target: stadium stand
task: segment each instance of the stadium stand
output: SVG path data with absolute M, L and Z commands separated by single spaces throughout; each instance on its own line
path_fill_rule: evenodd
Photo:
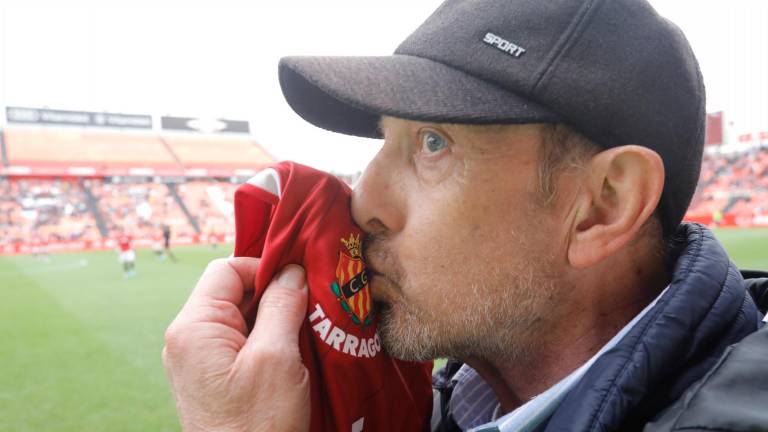
M 133 237 L 136 246 L 145 247 L 155 244 L 162 238 L 162 224 L 170 225 L 175 244 L 209 243 L 218 244 L 234 239 L 233 196 L 238 184 L 213 180 L 192 182 L 180 185 L 148 182 L 114 183 L 98 178 L 84 179 L 14 178 L 0 180 L 0 253 L 31 253 L 41 244 L 49 245 L 50 251 L 112 248 L 115 240 L 123 229 Z
M 9 164 L 5 142 L 5 138 L 3 133 L 0 133 L 0 161 L 2 164 L 3 169 L 8 169 L 6 168 L 10 165 Z
M 709 224 L 745 226 L 768 225 L 768 147 L 758 147 L 745 152 L 726 155 L 709 155 L 705 157 L 698 188 L 685 219 Z
M 162 236 L 161 225 L 170 225 L 174 244 L 231 242 L 234 238 L 233 201 L 235 189 L 254 173 L 275 160 L 247 133 L 214 133 L 195 131 L 108 128 L 33 124 L 8 124 L 0 135 L 1 164 L 0 169 L 0 254 L 28 253 L 38 251 L 43 244 L 50 251 L 112 248 L 119 232 L 124 228 L 133 238 L 137 247 L 155 246 Z M 765 141 L 741 151 L 724 154 L 708 149 L 704 159 L 699 186 L 685 219 L 718 226 L 768 226 L 768 137 L 767 133 L 759 136 Z M 336 175 L 349 184 L 355 183 L 360 174 Z M 34 114 L 45 110 L 25 110 Z M 68 112 L 49 111 L 57 115 Z
M 196 231 L 165 184 L 148 183 L 128 184 L 115 184 L 95 182 L 91 189 L 98 202 L 99 212 L 105 221 L 109 237 L 116 237 L 122 228 L 137 238 L 151 239 L 161 236 L 160 230 L 161 224 L 168 224 L 179 237 L 194 237 Z
M 234 234 L 234 208 L 233 199 L 235 190 L 238 185 L 229 183 L 208 181 L 193 181 L 178 186 L 179 194 L 183 196 L 193 219 L 198 223 L 203 239 L 209 242 L 222 243 L 227 236 L 231 238 Z
M 26 127 L 7 128 L 4 132 L 7 158 L 10 165 L 28 167 L 39 174 L 46 174 L 67 169 L 68 173 L 92 175 L 100 174 L 123 175 L 150 170 L 154 174 L 171 174 L 182 169 L 159 137 L 145 132 L 114 132 L 90 131 L 85 129 Z
M 85 193 L 79 182 L 72 180 L 27 179 L 13 180 L 3 179 L 0 183 L 2 194 L 0 202 L 0 236 L 3 240 L 3 245 L 17 252 L 26 246 L 30 251 L 36 246 L 60 243 L 75 244 L 83 248 L 98 242 L 101 238 L 92 209 L 89 207 Z
M 153 246 L 162 239 L 162 225 L 170 226 L 173 244 L 210 243 L 215 244 L 234 240 L 233 199 L 235 187 L 261 168 L 276 161 L 247 133 L 247 122 L 225 120 L 219 123 L 229 128 L 234 124 L 239 130 L 214 132 L 191 129 L 183 131 L 153 128 L 150 116 L 118 115 L 42 109 L 7 108 L 8 122 L 0 134 L 0 253 L 11 254 L 36 252 L 44 244 L 49 251 L 112 248 L 119 233 L 124 230 L 132 236 L 137 247 Z M 104 126 L 105 121 L 142 123 L 134 128 Z M 189 126 L 177 121 L 174 128 Z
M 213 176 L 221 174 L 222 170 L 243 170 L 252 173 L 262 167 L 270 164 L 274 160 L 263 149 L 247 137 L 206 137 L 202 137 L 186 134 L 175 134 L 163 137 L 162 140 L 185 169 L 198 171 L 203 170 L 205 175 Z

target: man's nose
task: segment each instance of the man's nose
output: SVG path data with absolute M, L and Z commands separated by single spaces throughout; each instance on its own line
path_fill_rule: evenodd
M 395 156 L 388 153 L 386 147 L 381 149 L 368 166 L 354 188 L 351 201 L 353 219 L 363 230 L 369 233 L 388 233 L 396 232 L 402 229 L 404 222 L 404 196 L 403 179 L 399 172 Z

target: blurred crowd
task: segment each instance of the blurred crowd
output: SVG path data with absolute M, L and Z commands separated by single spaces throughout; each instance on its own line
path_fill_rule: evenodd
M 53 180 L 31 179 L 14 180 L 2 179 L 0 183 L 0 238 L 3 243 L 16 243 L 23 242 L 33 244 L 43 242 L 85 240 L 97 240 L 100 236 L 93 213 L 90 209 L 83 189 L 76 180 Z
M 104 183 L 100 181 L 92 181 L 89 186 L 98 203 L 99 211 L 104 220 L 109 237 L 117 237 L 122 229 L 135 238 L 147 238 L 154 239 L 162 237 L 161 224 L 168 224 L 176 235 L 183 236 L 191 236 L 195 231 L 178 203 L 171 194 L 167 185 L 154 183 Z
M 183 238 L 205 243 L 222 243 L 234 237 L 234 194 L 237 184 L 212 180 L 199 180 L 178 184 L 150 183 L 116 183 L 98 179 L 0 179 L 0 242 L 4 244 L 85 241 L 95 242 L 105 238 L 117 238 L 123 230 L 136 240 L 162 241 L 162 225 L 169 226 L 174 239 Z M 698 189 L 688 212 L 689 217 L 719 222 L 725 218 L 747 220 L 764 214 L 768 219 L 768 147 L 738 154 L 705 156 Z M 339 177 L 350 185 L 356 181 L 358 175 Z M 99 230 L 97 218 L 102 218 L 104 233 Z
M 768 148 L 756 148 L 745 153 L 726 155 L 714 155 L 705 157 L 703 164 L 698 188 L 688 212 L 689 215 L 707 217 L 712 216 L 716 221 L 727 215 L 744 218 L 768 214 Z
M 0 184 L 0 242 L 7 244 L 23 243 L 32 245 L 59 242 L 86 241 L 95 242 L 105 238 L 115 239 L 125 232 L 135 240 L 162 241 L 162 225 L 168 225 L 173 237 L 209 243 L 221 243 L 234 235 L 233 197 L 237 184 L 213 181 L 195 181 L 179 185 L 156 183 L 111 183 L 100 179 L 74 180 L 50 179 L 1 179 Z M 104 233 L 98 229 L 97 217 L 103 221 Z
M 219 182 L 208 182 L 196 181 L 182 184 L 178 187 L 179 195 L 183 197 L 187 207 L 196 222 L 205 241 L 213 243 L 222 243 L 225 238 L 234 236 L 234 194 L 239 184 Z

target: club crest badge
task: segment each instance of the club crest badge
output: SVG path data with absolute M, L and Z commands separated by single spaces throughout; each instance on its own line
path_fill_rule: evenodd
M 342 238 L 341 242 L 346 247 L 347 251 L 339 251 L 339 258 L 336 270 L 336 279 L 331 285 L 331 289 L 339 301 L 342 308 L 350 315 L 353 322 L 359 325 L 368 325 L 371 321 L 373 303 L 368 281 L 368 272 L 362 259 L 359 235 L 350 234 L 349 240 Z

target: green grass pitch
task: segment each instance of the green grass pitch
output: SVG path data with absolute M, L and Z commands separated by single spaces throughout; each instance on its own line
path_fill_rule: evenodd
M 164 330 L 182 305 L 206 263 L 213 258 L 230 255 L 231 248 L 189 247 L 176 249 L 179 263 L 156 260 L 151 251 L 139 250 L 137 263 L 138 277 L 124 280 L 115 251 L 51 255 L 49 263 L 30 256 L 0 257 L 0 431 L 175 431 L 179 429 L 160 359 Z M 716 232 L 736 263 L 745 268 L 768 269 L 768 229 L 723 229 Z

